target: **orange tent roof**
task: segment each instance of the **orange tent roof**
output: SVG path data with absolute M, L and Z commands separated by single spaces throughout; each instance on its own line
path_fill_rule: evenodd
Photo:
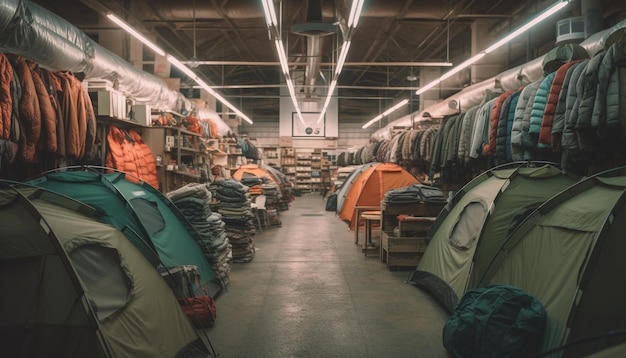
M 255 164 L 247 164 L 243 165 L 232 174 L 232 177 L 237 180 L 241 181 L 243 177 L 255 176 L 260 178 L 263 177 L 267 177 L 271 179 L 276 185 L 280 187 L 280 180 L 275 177 L 272 173 L 265 169 L 260 167 Z
M 384 197 L 384 194 L 389 190 L 403 187 L 419 183 L 416 178 L 397 164 L 389 163 L 385 163 L 365 169 L 354 181 L 346 196 L 343 207 L 338 214 L 340 219 L 348 223 L 351 229 L 355 227 L 354 208 L 357 206 L 374 206 L 379 207 Z

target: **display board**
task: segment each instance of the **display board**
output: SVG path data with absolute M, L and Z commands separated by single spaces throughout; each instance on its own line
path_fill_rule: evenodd
M 304 121 L 301 121 L 296 112 L 292 112 L 292 137 L 326 137 L 326 120 L 325 115 L 320 119 L 320 112 L 302 112 L 302 116 Z

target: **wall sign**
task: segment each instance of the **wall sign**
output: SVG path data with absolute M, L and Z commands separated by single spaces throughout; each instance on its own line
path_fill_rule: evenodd
M 325 137 L 326 127 L 326 120 L 325 115 L 320 119 L 320 112 L 302 112 L 303 121 L 300 120 L 296 112 L 292 112 L 292 137 Z

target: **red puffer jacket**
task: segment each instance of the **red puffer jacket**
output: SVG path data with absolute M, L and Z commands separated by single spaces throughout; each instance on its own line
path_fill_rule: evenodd
M 40 139 L 41 133 L 41 114 L 38 97 L 31 73 L 25 59 L 19 56 L 9 55 L 14 57 L 15 61 L 14 69 L 19 79 L 22 93 L 19 102 L 19 117 L 21 132 L 20 146 L 19 153 L 21 160 L 26 163 L 38 163 L 37 145 Z
M 11 120 L 13 100 L 11 96 L 11 82 L 14 76 L 12 67 L 6 56 L 2 53 L 0 53 L 0 139 L 9 139 L 10 137 Z

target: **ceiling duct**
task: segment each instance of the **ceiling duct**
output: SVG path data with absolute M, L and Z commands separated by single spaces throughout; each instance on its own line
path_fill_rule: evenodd
M 306 64 L 304 77 L 304 81 L 306 96 L 309 97 L 315 92 L 316 81 L 320 71 L 322 59 L 322 38 L 336 32 L 336 25 L 323 22 L 322 15 L 322 7 L 321 0 L 309 0 L 308 5 L 306 23 L 294 24 L 290 27 L 292 33 L 307 37 L 307 43 Z

